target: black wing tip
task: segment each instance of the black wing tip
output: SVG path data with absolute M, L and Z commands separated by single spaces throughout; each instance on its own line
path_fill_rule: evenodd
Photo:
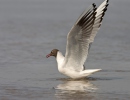
M 106 4 L 106 6 L 107 8 L 109 4 Z
M 105 14 L 105 13 L 107 10 L 107 8 L 109 4 L 107 2 L 105 6 L 105 8 L 101 11 L 103 11 L 102 15 L 100 19 L 100 23 L 101 23 Z M 108 2 L 110 0 L 105 0 Z M 98 26 L 100 27 L 101 25 L 101 24 Z
M 105 1 L 108 3 L 109 1 L 110 0 Z
M 107 12 L 107 7 L 103 10 L 105 14 L 106 10 Z
M 80 26 L 84 25 L 85 24 L 86 26 L 86 21 L 88 20 L 87 16 L 88 17 L 94 16 L 92 18 L 96 19 L 95 18 L 95 16 L 97 12 L 96 13 L 97 8 L 95 3 L 93 3 L 92 6 L 91 11 L 90 11 L 81 18 L 77 24 Z M 87 19 L 86 20 L 86 18 L 87 18 Z M 89 21 L 90 21 L 90 20 L 89 19 Z
M 102 13 L 101 21 L 102 21 L 106 11 L 107 11 L 107 8 L 108 4 L 103 10 L 103 15 Z
M 94 3 L 92 4 L 95 9 L 96 5 L 96 4 Z
M 107 8 L 109 4 L 106 4 L 104 10 L 102 11 L 106 12 L 107 10 Z

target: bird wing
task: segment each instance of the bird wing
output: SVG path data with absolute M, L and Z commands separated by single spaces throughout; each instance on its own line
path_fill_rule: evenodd
M 84 69 L 83 66 L 87 58 L 89 48 L 90 44 L 94 41 L 94 37 L 96 36 L 97 31 L 98 31 L 100 26 L 107 7 L 108 5 L 108 0 L 105 0 L 97 9 L 95 4 L 93 4 L 87 9 L 82 13 L 74 25 L 71 29 L 67 36 L 67 43 L 66 47 L 65 62 L 64 67 L 68 67 L 76 71 L 80 71 Z

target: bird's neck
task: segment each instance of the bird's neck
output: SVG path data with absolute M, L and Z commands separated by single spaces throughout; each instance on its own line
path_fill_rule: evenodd
M 56 60 L 58 65 L 58 70 L 61 66 L 62 67 L 64 61 L 64 57 L 60 51 L 58 51 L 57 54 Z

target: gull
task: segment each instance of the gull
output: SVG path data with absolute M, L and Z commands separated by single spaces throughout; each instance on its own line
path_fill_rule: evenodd
M 84 64 L 87 58 L 90 48 L 90 47 L 93 42 L 98 30 L 99 30 L 102 23 L 102 21 L 106 11 L 109 4 L 108 3 L 109 0 L 105 0 L 97 9 L 95 3 L 94 3 L 87 9 L 83 12 L 73 26 L 67 36 L 67 38 L 66 51 L 65 56 L 57 49 L 53 49 L 50 54 L 49 53 L 46 57 L 54 56 L 56 59 L 58 67 L 59 72 L 71 78 L 76 79 L 84 78 L 92 74 L 101 70 L 102 69 L 85 69 L 85 68 Z

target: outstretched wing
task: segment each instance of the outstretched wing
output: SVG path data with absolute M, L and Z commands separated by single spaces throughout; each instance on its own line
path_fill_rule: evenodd
M 106 0 L 98 7 L 100 8 L 96 9 L 96 5 L 94 4 L 91 5 L 88 9 L 83 12 L 74 25 L 70 31 L 67 36 L 67 42 L 65 58 L 65 66 L 63 67 L 68 67 L 74 70 L 79 71 L 83 70 L 83 66 L 85 61 L 86 61 L 88 53 L 89 45 L 91 43 L 92 43 L 97 32 L 98 31 L 102 21 L 104 15 L 107 7 L 108 5 L 108 0 Z

